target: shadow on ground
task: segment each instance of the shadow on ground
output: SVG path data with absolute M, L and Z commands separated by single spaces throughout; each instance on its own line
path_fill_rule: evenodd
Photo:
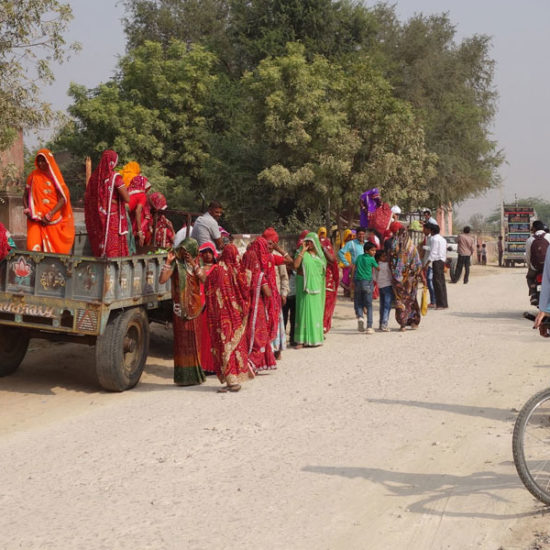
M 409 400 L 402 400 L 384 399 L 370 398 L 366 401 L 373 403 L 414 407 L 430 410 L 434 410 L 447 412 L 455 414 L 485 418 L 492 420 L 496 420 L 504 422 L 509 422 L 515 419 L 514 411 L 510 409 L 506 409 L 491 407 L 484 407 L 455 404 L 443 403 L 425 402 Z
M 317 474 L 333 476 L 339 476 L 350 479 L 361 478 L 381 485 L 396 497 L 420 496 L 421 498 L 407 507 L 408 511 L 419 514 L 426 514 L 450 517 L 482 518 L 495 520 L 514 519 L 534 516 L 542 512 L 549 513 L 550 509 L 539 505 L 531 511 L 514 514 L 503 514 L 487 512 L 486 501 L 481 509 L 474 509 L 467 511 L 452 511 L 452 499 L 477 495 L 489 497 L 496 502 L 509 503 L 509 500 L 498 495 L 498 491 L 516 489 L 525 490 L 516 474 L 501 474 L 491 471 L 476 472 L 468 475 L 461 476 L 433 473 L 410 473 L 386 470 L 378 468 L 314 466 L 306 466 L 301 471 Z M 444 501 L 444 512 L 433 504 L 439 501 Z M 465 501 L 461 501 L 462 507 Z

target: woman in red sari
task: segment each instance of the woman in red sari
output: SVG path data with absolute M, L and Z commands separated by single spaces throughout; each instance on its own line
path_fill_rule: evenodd
M 27 220 L 27 250 L 69 254 L 73 245 L 75 234 L 74 222 L 69 191 L 52 153 L 47 149 L 40 149 L 37 154 L 35 160 L 36 169 L 32 171 L 27 180 L 25 193 L 23 198 Z
M 129 196 L 122 177 L 115 169 L 118 159 L 117 152 L 110 150 L 105 150 L 102 155 L 100 162 L 92 174 L 86 188 L 85 197 L 85 221 L 89 240 L 94 256 L 99 257 L 118 257 L 127 256 L 129 252 L 128 239 L 128 218 L 125 204 L 129 202 Z
M 243 255 L 242 267 L 246 274 L 250 290 L 250 306 L 247 329 L 248 353 L 249 364 L 256 374 L 259 371 L 276 369 L 276 359 L 271 344 L 270 334 L 268 330 L 268 313 L 271 309 L 272 293 L 266 278 L 260 267 L 260 263 L 256 251 L 251 248 Z
M 249 291 L 245 274 L 239 267 L 237 248 L 233 244 L 229 244 L 224 247 L 220 260 L 212 270 L 206 280 L 205 286 L 206 304 L 214 365 L 219 381 L 227 385 L 219 391 L 239 391 L 241 387 L 240 383 L 255 376 L 248 363 L 248 354 L 246 334 L 249 305 Z
M 153 214 L 156 214 L 156 222 L 154 225 L 155 235 L 153 235 L 153 245 L 162 248 L 169 248 L 173 245 L 175 237 L 175 232 L 172 224 L 161 212 L 167 209 L 167 201 L 163 194 L 159 192 L 154 192 L 149 197 L 149 201 Z
M 200 341 L 199 349 L 201 361 L 201 366 L 206 374 L 215 374 L 214 363 L 211 348 L 211 341 L 208 326 L 208 315 L 207 310 L 205 307 L 200 316 L 200 323 L 201 327 L 200 334 Z M 215 266 L 218 254 L 214 243 L 206 241 L 199 248 L 199 253 L 202 266 L 202 271 L 204 275 L 204 279 L 206 279 Z M 201 303 L 204 307 L 206 301 L 203 282 L 201 285 Z
M 140 247 L 147 245 L 151 241 L 152 225 L 152 218 L 147 197 L 147 193 L 151 186 L 147 178 L 141 174 L 138 162 L 131 162 L 126 165 L 122 173 L 126 185 L 125 175 L 131 178 L 127 185 L 129 197 L 129 204 L 128 204 L 132 226 L 132 230 L 136 240 Z M 133 175 L 136 171 L 137 175 Z
M 336 304 L 339 281 L 339 273 L 338 260 L 335 254 L 331 241 L 327 237 L 327 231 L 325 227 L 321 227 L 318 232 L 319 239 L 324 253 L 327 260 L 326 275 L 326 290 L 325 305 L 323 323 L 324 334 L 329 333 L 331 326 L 332 318 Z
M 266 346 L 266 353 L 270 358 L 273 351 L 271 342 L 277 337 L 279 328 L 279 320 L 281 309 L 281 301 L 276 278 L 275 264 L 266 238 L 262 237 L 257 237 L 251 244 L 249 249 L 254 251 L 259 261 L 260 269 L 271 292 L 271 297 L 264 297 L 264 303 L 266 311 L 266 319 L 268 338 L 269 340 Z

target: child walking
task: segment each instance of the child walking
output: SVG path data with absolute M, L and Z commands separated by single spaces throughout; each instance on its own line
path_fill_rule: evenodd
M 375 332 L 372 327 L 373 323 L 373 318 L 372 303 L 374 287 L 373 274 L 373 269 L 377 269 L 378 265 L 374 257 L 376 250 L 376 245 L 369 242 L 364 244 L 364 254 L 358 256 L 355 262 L 355 273 L 354 280 L 355 284 L 354 301 L 355 312 L 358 320 L 358 331 L 364 331 L 364 311 L 366 308 L 367 314 L 367 325 L 366 334 L 371 334 Z
M 383 332 L 389 332 L 388 324 L 390 315 L 393 297 L 392 276 L 388 259 L 387 252 L 384 250 L 377 250 L 375 257 L 379 269 L 375 272 L 374 276 L 379 288 L 379 311 L 380 317 L 379 326 L 379 330 Z

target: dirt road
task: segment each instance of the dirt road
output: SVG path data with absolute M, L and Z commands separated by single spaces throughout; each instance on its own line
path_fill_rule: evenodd
M 418 331 L 395 331 L 367 336 L 356 332 L 351 303 L 339 302 L 334 327 L 323 348 L 285 352 L 278 371 L 257 377 L 238 394 L 216 394 L 217 381 L 210 377 L 204 386 L 185 389 L 172 386 L 170 336 L 163 328 L 156 330 L 146 374 L 136 389 L 119 395 L 99 391 L 92 373 L 92 349 L 70 345 L 36 344 L 15 376 L 0 380 L 0 548 L 5 549 L 324 549 L 514 549 L 547 548 L 548 517 L 520 483 L 511 458 L 511 434 L 516 412 L 531 394 L 548 385 L 550 372 L 550 343 L 537 336 L 521 315 L 527 303 L 523 269 L 474 268 L 470 284 L 448 285 L 450 310 L 429 312 Z

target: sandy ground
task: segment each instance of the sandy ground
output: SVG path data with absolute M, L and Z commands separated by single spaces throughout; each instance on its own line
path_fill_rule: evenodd
M 238 394 L 216 394 L 217 381 L 210 377 L 205 385 L 186 389 L 172 386 L 170 332 L 156 328 L 146 372 L 136 389 L 119 395 L 99 391 L 93 372 L 93 348 L 35 343 L 17 374 L 0 380 L 0 549 L 404 549 L 550 549 L 548 515 L 521 485 L 511 458 L 511 434 L 516 413 L 529 396 L 548 385 L 550 370 L 550 343 L 539 337 L 521 316 L 528 303 L 523 270 L 474 267 L 470 285 L 448 285 L 450 310 L 429 312 L 418 331 L 398 332 L 392 318 L 392 333 L 358 334 L 350 302 L 339 302 L 334 327 L 323 348 L 286 351 L 277 371 L 256 377 Z

